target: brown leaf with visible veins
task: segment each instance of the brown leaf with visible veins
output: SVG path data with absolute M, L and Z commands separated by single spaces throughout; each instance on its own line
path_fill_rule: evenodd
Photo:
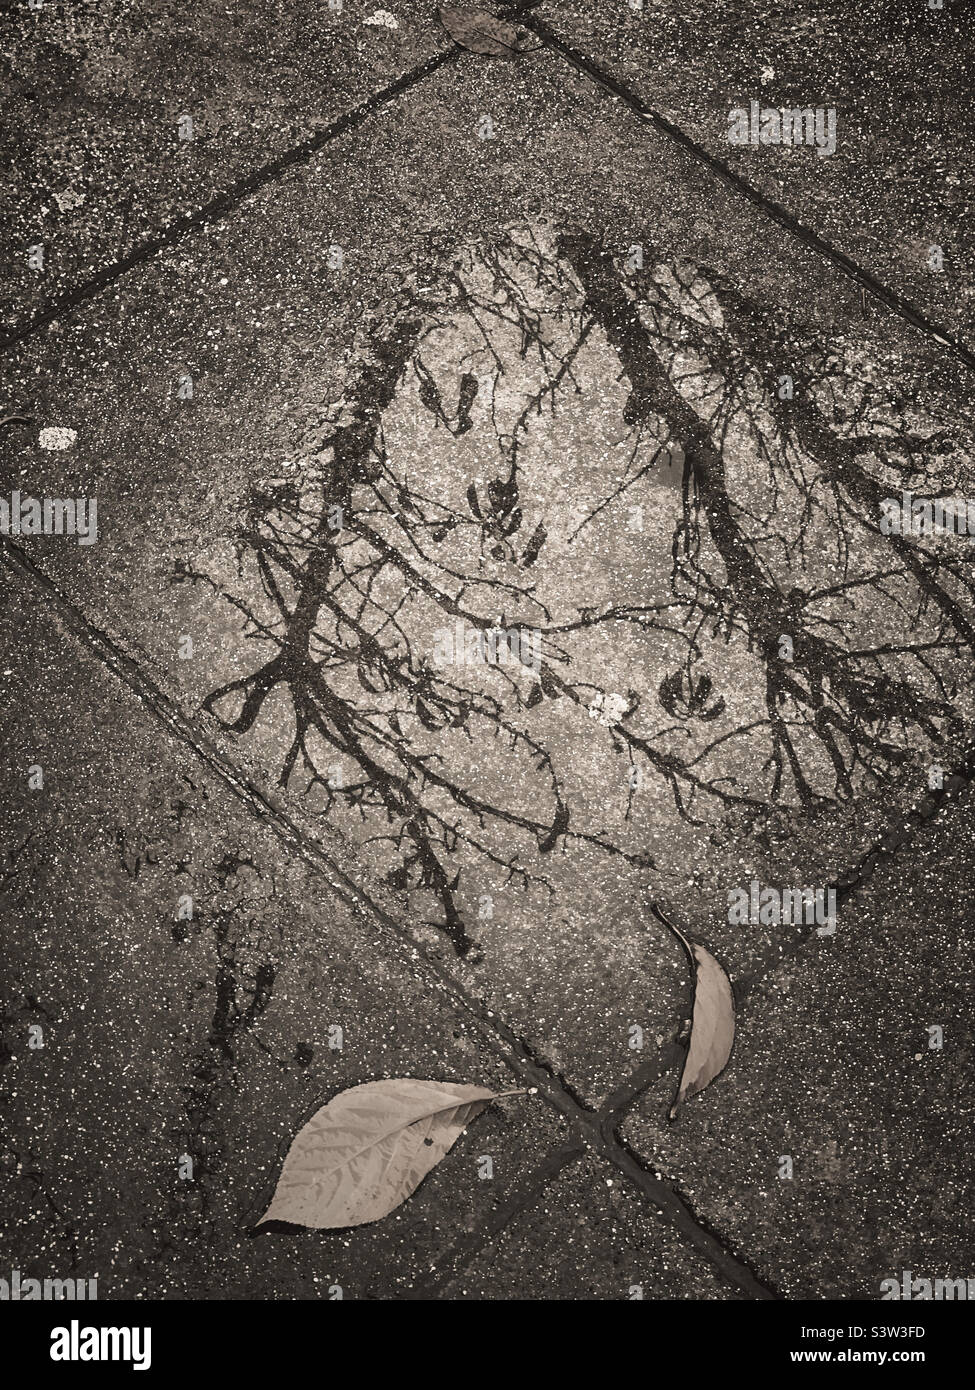
M 382 1218 L 402 1203 L 449 1150 L 467 1125 L 497 1094 L 483 1087 L 405 1078 L 363 1083 L 341 1092 L 319 1110 L 297 1134 L 287 1154 L 270 1207 L 257 1224 L 279 1220 L 316 1229 L 356 1226 Z
M 438 9 L 439 19 L 450 36 L 457 44 L 477 53 L 494 56 L 515 57 L 520 51 L 518 35 L 514 27 L 479 9 L 466 9 L 455 6 L 448 6 Z
M 680 940 L 696 968 L 693 1013 L 689 1046 L 676 1099 L 670 1113 L 670 1119 L 674 1119 L 682 1102 L 700 1092 L 723 1071 L 731 1055 L 735 1032 L 734 1001 L 730 982 L 724 969 L 706 949 L 688 940 L 654 904 L 653 912 Z

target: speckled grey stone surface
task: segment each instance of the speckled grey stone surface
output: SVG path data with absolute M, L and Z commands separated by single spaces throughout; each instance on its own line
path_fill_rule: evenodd
M 895 539 L 877 532 L 881 496 L 973 494 L 971 374 L 957 356 L 775 220 L 771 200 L 962 341 L 971 328 L 969 152 L 958 136 L 967 61 L 956 13 L 851 17 L 819 6 L 541 5 L 524 17 L 582 54 L 758 190 L 751 202 L 547 44 L 510 62 L 452 50 L 430 7 L 310 6 L 194 9 L 139 0 L 80 21 L 55 4 L 10 16 L 4 44 L 19 92 L 6 237 L 11 270 L 1 417 L 0 497 L 98 497 L 98 540 L 7 535 L 0 676 L 4 1051 L 0 1269 L 99 1278 L 99 1297 L 459 1299 L 873 1298 L 900 1269 L 968 1276 L 971 1124 L 970 757 L 973 592 L 965 537 Z M 329 1095 L 362 1081 L 408 1075 L 536 1091 L 491 1107 L 395 1215 L 353 1231 L 255 1231 L 291 1135 Z M 723 962 L 739 998 L 738 1038 L 728 1071 L 669 1124 L 693 1000 L 686 956 L 649 910 L 654 901 Z M 838 108 L 837 154 L 727 145 L 727 111 L 750 100 Z M 752 883 L 840 888 L 838 931 L 728 921 L 729 891 Z M 455 661 L 468 634 L 491 628 L 533 636 L 511 664 Z M 192 227 L 175 222 L 230 188 L 234 196 Z M 321 147 L 277 170 L 271 162 L 319 136 Z M 69 449 L 42 447 L 51 428 L 76 431 Z M 945 251 L 940 273 L 917 260 L 935 242 Z

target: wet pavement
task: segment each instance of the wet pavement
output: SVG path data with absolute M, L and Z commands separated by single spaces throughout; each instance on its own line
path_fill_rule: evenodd
M 873 1298 L 900 1269 L 968 1275 L 972 951 L 965 891 L 971 868 L 972 651 L 975 612 L 968 537 L 883 534 L 883 499 L 972 495 L 969 153 L 951 132 L 967 61 L 952 10 L 844 21 L 809 5 L 772 17 L 767 6 L 537 6 L 523 13 L 528 51 L 510 61 L 459 51 L 425 7 L 239 7 L 187 26 L 179 6 L 121 5 L 81 24 L 53 5 L 10 22 L 12 65 L 26 92 L 7 236 L 13 246 L 2 415 L 2 497 L 97 498 L 97 537 L 1 536 L 7 601 L 3 622 L 4 1198 L 0 1266 L 98 1278 L 100 1298 L 200 1298 Z M 291 1137 L 320 1103 L 358 1081 L 412 1075 L 535 1092 L 494 1104 L 391 1218 L 349 1231 L 254 1230 Z M 654 902 L 723 962 L 739 1001 L 737 1045 L 727 1072 L 668 1123 L 687 1040 L 692 985 L 684 952 L 649 910 Z M 836 151 L 727 143 L 728 112 L 761 104 L 836 109 Z M 729 894 L 754 883 L 837 892 L 837 931 L 729 918 Z M 938 88 L 944 121 L 915 86 L 918 72 Z M 74 430 L 66 449 L 41 431 Z

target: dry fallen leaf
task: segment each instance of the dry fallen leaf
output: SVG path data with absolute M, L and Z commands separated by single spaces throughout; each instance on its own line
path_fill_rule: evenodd
M 516 56 L 520 50 L 518 35 L 514 27 L 479 9 L 465 9 L 455 6 L 440 7 L 438 12 L 441 22 L 452 39 L 461 46 L 481 54 L 508 57 Z
M 404 1201 L 452 1146 L 467 1125 L 498 1094 L 482 1087 L 404 1078 L 371 1082 L 346 1089 L 320 1108 L 295 1137 L 285 1159 L 271 1204 L 258 1223 L 279 1220 L 317 1229 L 354 1226 L 381 1219 Z M 524 1094 L 517 1090 L 502 1095 Z
M 696 968 L 693 1012 L 689 1045 L 677 1096 L 669 1116 L 674 1119 L 682 1102 L 701 1091 L 720 1074 L 728 1062 L 733 1046 L 735 1030 L 734 1000 L 728 976 L 715 958 L 705 948 L 689 941 L 654 905 L 653 912 L 680 940 Z

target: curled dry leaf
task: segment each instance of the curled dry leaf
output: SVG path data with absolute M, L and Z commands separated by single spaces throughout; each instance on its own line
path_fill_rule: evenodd
M 276 1219 L 316 1229 L 356 1226 L 382 1218 L 403 1202 L 452 1146 L 471 1119 L 499 1094 L 482 1087 L 405 1078 L 365 1083 L 343 1091 L 318 1110 L 297 1134 L 288 1152 L 270 1206 L 257 1225 Z M 501 1095 L 524 1094 L 515 1090 Z
M 694 1005 L 689 1046 L 676 1099 L 670 1113 L 670 1118 L 674 1119 L 682 1102 L 701 1091 L 722 1072 L 730 1057 L 734 1041 L 735 1025 L 734 1003 L 730 981 L 718 961 L 705 948 L 689 941 L 654 905 L 653 912 L 681 941 L 695 967 Z
M 515 57 L 520 51 L 518 34 L 513 26 L 479 9 L 468 9 L 455 6 L 440 7 L 438 12 L 441 22 L 452 39 L 459 45 L 477 53 L 506 57 Z

